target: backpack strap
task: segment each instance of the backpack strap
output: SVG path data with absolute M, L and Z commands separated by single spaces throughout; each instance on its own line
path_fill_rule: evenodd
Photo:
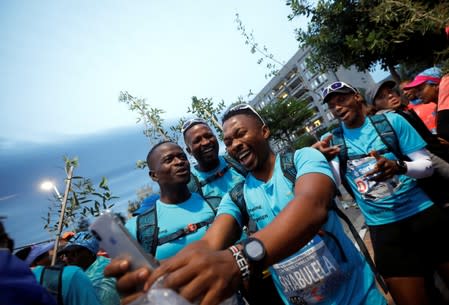
M 399 140 L 395 131 L 391 124 L 388 120 L 384 113 L 378 115 L 368 116 L 368 118 L 371 122 L 379 136 L 381 140 L 390 152 L 392 152 L 398 159 L 403 160 L 409 160 L 409 158 L 402 153 L 400 147 Z M 383 151 L 379 153 L 384 153 Z
M 136 233 L 137 239 L 139 243 L 143 248 L 145 252 L 152 254 L 154 256 L 156 252 L 156 248 L 158 244 L 158 235 L 159 229 L 157 223 L 157 219 L 156 204 L 150 208 L 150 209 L 143 213 L 137 216 L 136 225 Z
M 48 266 L 43 268 L 40 278 L 40 283 L 50 294 L 54 296 L 57 301 L 58 305 L 63 305 L 62 290 L 62 274 L 64 266 L 60 265 L 53 266 Z
M 377 269 L 373 260 L 364 242 L 357 231 L 357 230 L 351 221 L 345 213 L 341 209 L 340 210 L 333 199 L 332 204 L 332 208 L 341 219 L 346 223 L 354 238 L 359 248 L 366 260 L 379 284 L 385 293 L 388 293 L 388 289 L 387 285 Z
M 341 147 L 338 154 L 339 164 L 339 171 L 341 182 L 344 187 L 349 194 L 355 199 L 354 193 L 348 182 L 346 178 L 347 165 L 348 157 L 348 149 L 343 134 L 343 130 L 340 122 L 340 125 L 331 131 L 333 136 L 332 139 L 332 145 Z
M 158 242 L 158 246 L 185 236 L 191 234 L 195 232 L 202 227 L 206 226 L 212 223 L 215 217 L 212 217 L 208 219 L 207 220 L 196 223 L 189 224 L 185 227 L 163 237 L 159 238 Z
M 294 162 L 294 152 L 289 151 L 284 153 L 280 154 L 280 162 L 282 171 L 284 176 L 293 184 L 293 189 L 295 184 L 297 171 Z
M 244 183 L 243 181 L 238 183 L 229 191 L 229 193 L 230 197 L 235 204 L 236 204 L 240 211 L 242 215 L 243 221 L 244 224 L 248 223 L 249 219 L 249 215 L 247 211 L 246 204 L 243 192 Z
M 238 173 L 244 177 L 246 177 L 248 174 L 248 170 L 247 170 L 237 161 L 233 158 L 227 154 L 226 153 L 223 157 L 227 163 L 229 167 L 231 167 L 235 169 Z
M 344 212 L 339 209 L 334 200 L 332 202 L 332 208 L 341 219 L 346 223 L 358 246 L 374 274 L 376 279 L 381 287 L 385 293 L 388 293 L 388 289 L 386 284 L 384 280 L 378 271 L 372 258 L 364 242 L 361 238 L 356 229 L 351 221 Z M 348 151 L 346 143 L 343 134 L 343 130 L 341 125 L 332 131 L 333 136 L 332 139 L 332 145 L 340 145 L 340 151 L 338 155 L 339 163 L 339 168 L 340 178 L 343 185 L 347 192 L 355 199 L 354 193 L 347 180 L 346 175 L 348 156 Z M 372 121 L 373 125 L 377 124 Z M 378 128 L 384 128 L 379 126 L 378 126 Z

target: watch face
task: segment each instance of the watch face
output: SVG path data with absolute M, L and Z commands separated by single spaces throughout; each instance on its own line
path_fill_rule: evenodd
M 252 240 L 245 245 L 245 250 L 247 254 L 251 259 L 256 260 L 262 259 L 264 255 L 264 249 L 262 245 L 259 241 L 255 240 Z

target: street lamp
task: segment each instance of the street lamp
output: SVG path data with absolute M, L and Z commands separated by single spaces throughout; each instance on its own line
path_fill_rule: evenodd
M 56 194 L 59 200 L 62 200 L 62 197 L 56 186 L 52 181 L 48 180 L 41 182 L 40 188 L 45 191 L 48 191 L 53 190 Z
M 49 190 L 53 189 L 57 195 L 59 200 L 61 201 L 61 208 L 59 220 L 58 225 L 57 233 L 53 250 L 53 254 L 51 263 L 52 267 L 55 263 L 61 234 L 65 211 L 67 200 L 73 174 L 73 166 L 70 167 L 67 173 L 66 187 L 63 198 L 53 182 L 49 181 L 45 181 L 41 184 L 41 188 L 45 190 Z

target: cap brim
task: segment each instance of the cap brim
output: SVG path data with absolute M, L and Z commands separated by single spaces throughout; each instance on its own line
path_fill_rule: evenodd
M 349 88 L 344 87 L 333 91 L 326 95 L 323 99 L 323 104 L 327 103 L 331 97 L 335 94 L 341 94 L 356 93 L 355 91 Z
M 409 89 L 414 88 L 426 82 L 426 80 L 424 79 L 416 79 L 414 80 L 408 84 L 403 87 L 403 89 Z

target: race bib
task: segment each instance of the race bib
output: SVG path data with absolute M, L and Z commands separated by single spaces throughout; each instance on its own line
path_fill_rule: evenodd
M 307 304 L 315 304 L 321 302 L 329 297 L 335 291 L 340 287 L 343 277 L 338 264 L 335 259 L 326 246 L 323 240 L 317 234 L 310 242 L 297 253 L 281 262 L 273 265 L 272 268 L 278 277 L 281 284 L 284 295 L 288 298 L 291 303 L 304 305 Z
M 379 182 L 374 181 L 369 179 L 373 177 L 365 177 L 364 175 L 370 171 L 374 169 L 377 162 L 375 158 L 370 156 L 358 159 L 348 160 L 347 165 L 348 172 L 350 176 L 356 185 L 359 192 L 364 199 L 371 200 L 375 200 L 389 196 L 393 194 L 395 189 L 399 184 L 398 180 L 396 176 L 392 178 L 385 181 Z

